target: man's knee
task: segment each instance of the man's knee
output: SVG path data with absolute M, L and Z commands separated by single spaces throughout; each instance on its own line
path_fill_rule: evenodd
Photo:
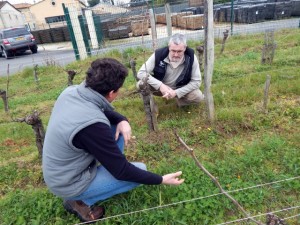
M 193 104 L 198 104 L 203 101 L 204 101 L 204 96 L 202 92 L 198 89 L 197 89 L 195 90 L 194 90 L 187 94 L 181 98 L 177 100 L 178 107 L 179 106 L 181 106 Z

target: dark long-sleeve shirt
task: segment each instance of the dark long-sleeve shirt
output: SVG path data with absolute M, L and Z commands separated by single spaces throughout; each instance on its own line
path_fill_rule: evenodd
M 116 179 L 121 180 L 134 182 L 142 184 L 160 184 L 162 181 L 162 177 L 156 174 L 140 169 L 127 161 L 126 157 L 121 153 L 116 143 L 114 135 L 110 127 L 106 124 L 100 122 L 91 125 L 83 129 L 74 136 L 73 142 L 74 146 L 78 148 L 83 149 L 87 152 L 93 155 Z M 120 122 L 128 119 L 120 114 L 114 111 L 106 111 L 105 114 L 109 120 L 111 124 L 116 125 Z

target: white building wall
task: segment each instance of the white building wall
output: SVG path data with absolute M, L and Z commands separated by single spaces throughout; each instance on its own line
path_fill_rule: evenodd
M 4 27 L 4 25 L 2 21 L 2 15 L 0 10 L 0 29 L 3 29 Z
M 0 26 L 2 26 L 2 28 L 8 28 L 13 27 L 24 26 L 24 24 L 25 22 L 21 12 L 20 12 L 14 8 L 9 4 L 6 4 L 1 8 L 0 13 L 1 18 L 0 21 Z

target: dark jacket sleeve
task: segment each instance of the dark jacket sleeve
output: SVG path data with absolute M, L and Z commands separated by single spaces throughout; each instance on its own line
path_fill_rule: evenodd
M 120 122 L 124 120 L 128 121 L 128 119 L 126 117 L 115 111 L 110 110 L 112 111 L 104 111 L 105 116 L 107 117 L 111 124 L 116 125 Z
M 162 181 L 162 176 L 140 169 L 129 162 L 127 160 L 123 154 L 122 154 L 117 145 L 110 127 L 103 123 L 95 123 L 85 128 L 75 135 L 73 142 L 74 146 L 78 148 L 82 149 L 91 154 L 113 175 L 116 179 L 121 180 L 134 182 L 142 184 L 160 184 Z

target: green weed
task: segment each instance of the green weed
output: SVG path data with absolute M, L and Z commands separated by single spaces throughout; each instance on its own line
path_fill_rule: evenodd
M 159 132 L 149 132 L 142 100 L 135 86 L 135 79 L 130 69 L 129 60 L 135 57 L 137 70 L 152 53 L 150 49 L 136 48 L 129 48 L 121 52 L 116 50 L 81 61 L 71 63 L 64 68 L 55 66 L 38 67 L 39 85 L 35 82 L 32 68 L 27 68 L 9 79 L 9 113 L 4 112 L 4 105 L 0 100 L 0 224 L 52 224 L 61 225 L 78 223 L 79 219 L 63 210 L 62 200 L 51 194 L 44 183 L 41 169 L 42 165 L 36 148 L 34 133 L 31 127 L 25 123 L 15 122 L 16 118 L 22 118 L 38 109 L 46 130 L 53 104 L 63 89 L 67 87 L 67 70 L 75 70 L 79 72 L 74 79 L 74 84 L 79 84 L 84 78 L 89 65 L 96 57 L 113 57 L 124 63 L 129 69 L 129 75 L 114 104 L 115 109 L 127 117 L 131 125 L 134 137 L 126 148 L 126 155 L 129 161 L 144 161 L 150 171 L 161 174 L 182 170 L 185 181 L 182 185 L 174 187 L 168 186 L 149 186 L 143 185 L 133 190 L 98 203 L 106 208 L 106 219 L 95 224 L 189 224 L 216 224 L 244 217 L 230 200 L 224 196 L 207 175 L 199 169 L 184 147 L 175 139 L 174 130 L 178 133 L 189 147 L 193 149 L 196 157 L 211 174 L 216 177 L 222 186 L 226 190 L 252 215 L 256 215 L 298 205 L 300 184 L 299 178 L 282 182 L 273 182 L 299 176 L 300 167 L 300 119 L 299 29 L 275 32 L 275 38 L 277 46 L 273 64 L 264 65 L 260 64 L 262 47 L 264 42 L 264 34 L 233 36 L 227 41 L 224 53 L 219 54 L 220 42 L 216 42 L 216 53 L 212 88 L 215 106 L 215 123 L 208 123 L 205 103 L 195 106 L 178 108 L 175 101 L 167 101 L 154 97 L 160 111 L 157 116 Z M 267 75 L 272 76 L 267 110 L 263 110 L 264 87 Z M 0 89 L 6 90 L 7 78 L 0 78 Z M 280 216 L 285 217 L 298 214 L 297 210 L 292 210 Z M 194 48 L 202 43 L 190 40 L 188 45 Z M 286 221 L 291 225 L 299 223 L 299 219 L 293 218 Z M 260 217 L 260 221 L 265 221 L 265 217 Z

